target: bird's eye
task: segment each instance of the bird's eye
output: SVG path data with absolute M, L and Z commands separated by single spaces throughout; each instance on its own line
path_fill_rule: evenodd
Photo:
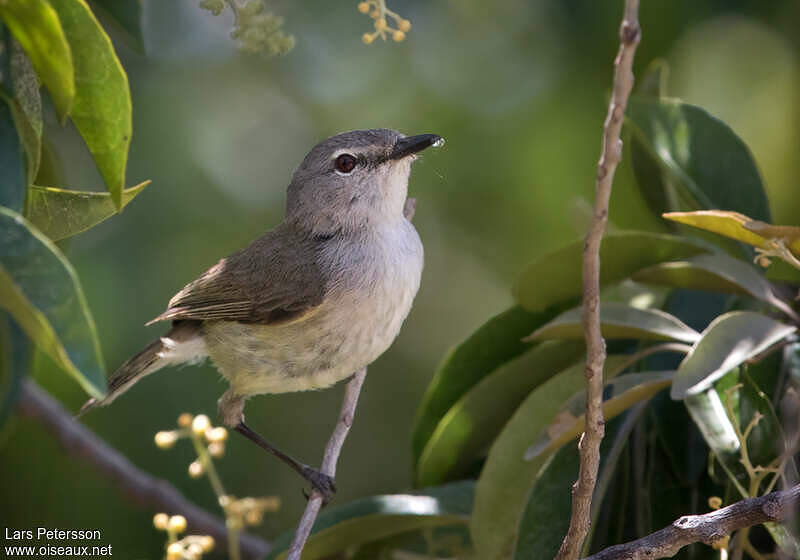
M 338 156 L 335 161 L 335 166 L 336 170 L 342 173 L 348 174 L 352 172 L 356 166 L 357 162 L 356 157 L 350 154 L 345 153 Z

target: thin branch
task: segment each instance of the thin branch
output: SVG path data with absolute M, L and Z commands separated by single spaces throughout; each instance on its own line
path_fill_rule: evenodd
M 603 130 L 603 144 L 597 172 L 594 210 L 589 232 L 586 237 L 583 254 L 583 324 L 587 350 L 585 374 L 587 381 L 586 426 L 579 443 L 580 463 L 578 479 L 573 488 L 572 510 L 569 529 L 556 556 L 557 560 L 572 560 L 577 558 L 589 529 L 592 494 L 595 486 L 600 458 L 599 449 L 604 433 L 604 422 L 602 410 L 603 371 L 606 355 L 605 344 L 601 333 L 599 311 L 600 271 L 600 248 L 608 217 L 609 202 L 615 170 L 621 158 L 622 146 L 620 135 L 626 106 L 634 81 L 632 69 L 634 56 L 641 35 L 638 19 L 638 0 L 626 0 L 624 16 L 620 28 L 620 46 L 614 65 L 613 90 Z
M 609 547 L 587 558 L 586 560 L 651 560 L 672 557 L 683 547 L 693 543 L 700 542 L 710 545 L 737 530 L 768 522 L 784 522 L 797 512 L 800 502 L 800 483 L 787 490 L 771 493 L 760 497 L 746 499 L 715 511 L 701 515 L 682 516 L 670 525 L 656 532 L 632 542 Z
M 347 384 L 338 421 L 333 433 L 326 447 L 322 463 L 321 470 L 326 475 L 334 477 L 338 458 L 354 418 L 355 410 L 367 370 L 364 368 L 355 374 Z M 300 560 L 301 554 L 322 505 L 323 497 L 319 491 L 313 490 L 309 499 L 305 511 L 300 521 L 294 538 L 289 549 L 288 560 Z
M 33 381 L 27 378 L 24 383 L 18 409 L 23 416 L 36 420 L 55 436 L 67 452 L 86 461 L 116 484 L 130 500 L 142 506 L 172 514 L 182 514 L 187 520 L 188 526 L 194 531 L 212 536 L 215 540 L 223 545 L 227 542 L 227 530 L 224 521 L 190 502 L 168 482 L 154 477 L 138 468 L 86 427 L 73 419 L 72 415 Z M 240 535 L 241 549 L 248 558 L 257 559 L 265 557 L 272 547 L 265 541 L 250 535 Z

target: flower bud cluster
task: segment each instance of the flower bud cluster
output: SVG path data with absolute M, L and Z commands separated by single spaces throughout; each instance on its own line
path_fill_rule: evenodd
M 242 3 L 238 0 L 226 0 L 234 14 L 234 26 L 230 34 L 232 38 L 238 41 L 241 50 L 251 53 L 273 55 L 282 55 L 290 51 L 295 45 L 295 37 L 283 31 L 282 27 L 284 22 L 283 18 L 265 10 L 264 0 L 246 0 Z M 215 15 L 221 14 L 226 4 L 225 0 L 202 0 L 199 6 Z
M 206 553 L 211 551 L 214 547 L 214 538 L 208 535 L 189 535 L 178 540 L 177 536 L 186 531 L 188 521 L 181 515 L 169 516 L 165 513 L 157 513 L 152 520 L 156 529 L 168 532 L 168 541 L 166 549 L 166 560 L 198 560 Z
M 370 33 L 364 33 L 361 40 L 366 44 L 371 44 L 378 36 L 385 41 L 388 35 L 396 42 L 400 42 L 404 40 L 407 32 L 411 29 L 411 24 L 409 20 L 405 19 L 388 9 L 385 4 L 385 0 L 364 0 L 358 3 L 358 11 L 367 15 L 374 20 L 374 31 Z

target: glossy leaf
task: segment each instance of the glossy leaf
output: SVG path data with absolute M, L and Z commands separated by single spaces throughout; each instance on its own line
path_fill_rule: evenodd
M 33 186 L 29 188 L 26 206 L 26 216 L 30 222 L 51 239 L 57 241 L 85 231 L 117 213 L 117 210 L 108 193 L 68 190 L 49 187 Z M 122 206 L 123 208 L 151 182 L 146 181 L 123 191 Z
M 485 455 L 489 447 L 506 422 L 529 393 L 548 379 L 584 357 L 583 343 L 576 341 L 560 341 L 541 344 L 503 365 L 476 384 L 457 401 L 441 420 L 426 445 L 416 469 L 416 483 L 421 486 L 433 485 L 465 476 L 471 466 Z
M 11 41 L 11 59 L 10 70 L 14 102 L 11 105 L 15 122 L 26 156 L 26 167 L 27 185 L 31 184 L 35 178 L 38 171 L 41 155 L 41 144 L 43 127 L 42 116 L 42 105 L 38 79 L 29 58 L 16 41 Z
M 16 212 L 0 207 L 0 306 L 8 310 L 31 340 L 94 397 L 102 397 L 105 390 L 104 368 L 94 323 L 79 282 L 73 268 L 56 246 Z
M 84 0 L 50 0 L 58 15 L 71 48 L 75 72 L 76 95 L 71 117 L 92 155 L 114 203 L 121 210 L 128 151 L 132 132 L 131 103 L 127 76 L 117 57 L 111 42 Z
M 13 101 L 0 92 L 0 205 L 20 212 L 24 202 L 26 183 L 23 148 L 15 125 L 13 113 Z
M 139 52 L 144 52 L 144 42 L 142 30 L 142 5 L 141 0 L 92 0 L 92 6 L 96 8 L 98 12 L 105 12 L 110 20 L 123 31 L 125 35 Z
M 0 16 L 30 58 L 38 76 L 48 89 L 59 116 L 63 119 L 70 113 L 75 95 L 75 85 L 72 53 L 58 15 L 47 0 L 6 0 L 0 3 Z
M 0 311 L 0 429 L 14 410 L 14 406 L 21 392 L 23 382 L 30 368 L 31 344 L 25 335 L 10 315 L 4 311 Z
M 522 342 L 521 338 L 556 316 L 560 309 L 548 310 L 538 313 L 531 313 L 515 306 L 489 320 L 463 342 L 449 351 L 440 365 L 427 389 L 417 413 L 412 439 L 413 458 L 416 464 L 441 419 L 464 394 L 499 366 L 530 349 L 531 345 Z
M 671 340 L 692 343 L 699 339 L 700 334 L 683 323 L 678 318 L 658 309 L 642 309 L 615 302 L 607 302 L 600 305 L 601 332 L 606 339 L 614 339 Z M 524 339 L 526 341 L 557 339 L 583 339 L 584 335 L 581 320 L 582 308 L 578 307 L 567 311 L 541 327 Z
M 696 203 L 691 209 L 718 209 L 746 212 L 759 220 L 770 221 L 769 205 L 760 174 L 750 151 L 741 139 L 724 123 L 700 108 L 677 100 L 634 97 L 628 103 L 626 114 L 627 121 L 641 141 L 646 145 L 651 156 L 656 160 L 668 179 L 674 186 L 680 200 L 691 199 Z
M 758 313 L 747 311 L 738 311 L 725 314 L 714 320 L 702 334 L 701 338 L 679 366 L 671 391 L 672 398 L 677 400 L 705 391 L 718 379 L 747 360 L 756 356 L 774 344 L 796 331 L 796 327 L 779 322 Z
M 693 240 L 676 236 L 633 231 L 607 234 L 604 238 L 601 248 L 601 285 L 607 285 L 625 279 L 638 270 L 662 262 L 686 258 L 709 251 L 705 245 Z M 513 295 L 523 308 L 535 312 L 550 306 L 579 298 L 582 287 L 582 262 L 583 240 L 578 240 L 535 261 L 526 267 L 514 282 Z
M 568 368 L 552 377 L 529 394 L 506 424 L 498 437 L 494 440 L 476 487 L 475 505 L 470 526 L 476 551 L 476 558 L 487 560 L 506 558 L 510 553 L 515 542 L 520 519 L 527 503 L 527 497 L 536 475 L 547 459 L 548 455 L 542 454 L 530 461 L 524 461 L 525 451 L 541 434 L 545 433 L 564 403 L 584 385 L 584 364 L 580 363 Z M 627 356 L 608 356 L 605 372 L 613 370 L 617 365 L 627 360 Z
M 769 282 L 752 265 L 724 254 L 712 254 L 710 255 L 698 255 L 687 260 L 659 264 L 635 273 L 632 278 L 638 282 L 682 288 L 713 291 L 747 295 L 772 305 L 796 320 L 797 315 L 787 303 L 775 295 Z
M 718 234 L 746 243 L 755 247 L 764 248 L 770 238 L 786 239 L 788 248 L 796 255 L 800 256 L 800 238 L 798 234 L 800 229 L 789 226 L 775 226 L 754 220 L 748 216 L 740 213 L 718 210 L 706 210 L 693 212 L 672 212 L 664 214 L 664 218 Z
M 472 509 L 474 486 L 473 481 L 466 481 L 428 489 L 419 493 L 376 496 L 361 499 L 351 503 L 324 509 L 319 516 L 303 552 L 303 560 L 311 560 L 325 558 L 353 547 L 409 531 L 440 526 L 467 523 Z M 281 560 L 286 558 L 286 551 L 294 535 L 293 529 L 276 540 L 268 560 Z

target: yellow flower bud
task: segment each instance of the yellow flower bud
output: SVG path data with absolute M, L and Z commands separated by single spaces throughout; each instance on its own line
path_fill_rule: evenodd
M 198 478 L 202 476 L 205 471 L 203 466 L 200 461 L 193 461 L 189 466 L 188 471 L 190 478 Z
M 168 526 L 169 516 L 165 513 L 157 513 L 153 519 L 153 523 L 155 528 L 161 530 L 166 530 Z
M 197 543 L 193 543 L 188 546 L 186 551 L 188 556 L 191 558 L 200 558 L 203 552 L 203 548 Z
M 187 522 L 184 516 L 180 515 L 174 515 L 169 518 L 168 526 L 170 530 L 180 533 L 186 530 Z
M 194 417 L 189 413 L 183 413 L 178 417 L 177 422 L 178 426 L 185 428 L 190 426 Z
M 721 498 L 717 496 L 712 496 L 708 498 L 708 503 L 709 507 L 713 510 L 717 510 L 721 507 L 723 502 Z
M 362 37 L 362 39 L 363 43 L 368 45 L 372 43 L 374 39 L 374 36 L 368 33 L 364 33 Z
M 358 9 L 361 13 L 365 14 L 370 10 L 370 5 L 367 1 L 363 1 L 358 4 Z
M 394 40 L 394 41 L 399 42 L 403 41 L 405 38 L 405 34 L 403 31 L 397 30 L 395 31 L 394 31 L 392 36 Z
M 183 546 L 179 543 L 176 542 L 169 545 L 167 549 L 167 560 L 181 560 L 183 557 Z
M 177 432 L 172 431 L 161 431 L 156 433 L 154 439 L 156 446 L 162 449 L 169 449 L 174 445 L 178 438 Z
M 251 510 L 246 513 L 245 518 L 246 523 L 250 525 L 256 525 L 260 524 L 263 518 L 263 514 L 258 510 Z
M 398 27 L 400 31 L 407 32 L 411 29 L 411 25 L 410 21 L 405 19 L 401 19 L 398 23 Z
M 219 505 L 224 508 L 226 508 L 233 502 L 232 497 L 227 495 L 224 495 L 219 497 Z
M 228 434 L 227 430 L 223 427 L 214 427 L 206 430 L 205 435 L 206 440 L 211 443 L 216 442 L 223 442 L 227 440 Z
M 214 548 L 215 542 L 213 538 L 209 535 L 204 535 L 199 538 L 199 543 L 201 547 L 204 552 L 209 552 Z
M 203 435 L 206 430 L 210 428 L 211 424 L 208 416 L 201 414 L 193 418 L 192 425 L 192 429 L 195 434 L 199 435 Z
M 387 27 L 387 23 L 385 18 L 381 18 L 377 20 L 376 21 L 374 25 L 375 29 L 379 31 L 385 30 Z
M 215 458 L 220 458 L 224 455 L 225 449 L 225 445 L 221 442 L 213 442 L 208 445 L 208 450 L 210 455 Z

